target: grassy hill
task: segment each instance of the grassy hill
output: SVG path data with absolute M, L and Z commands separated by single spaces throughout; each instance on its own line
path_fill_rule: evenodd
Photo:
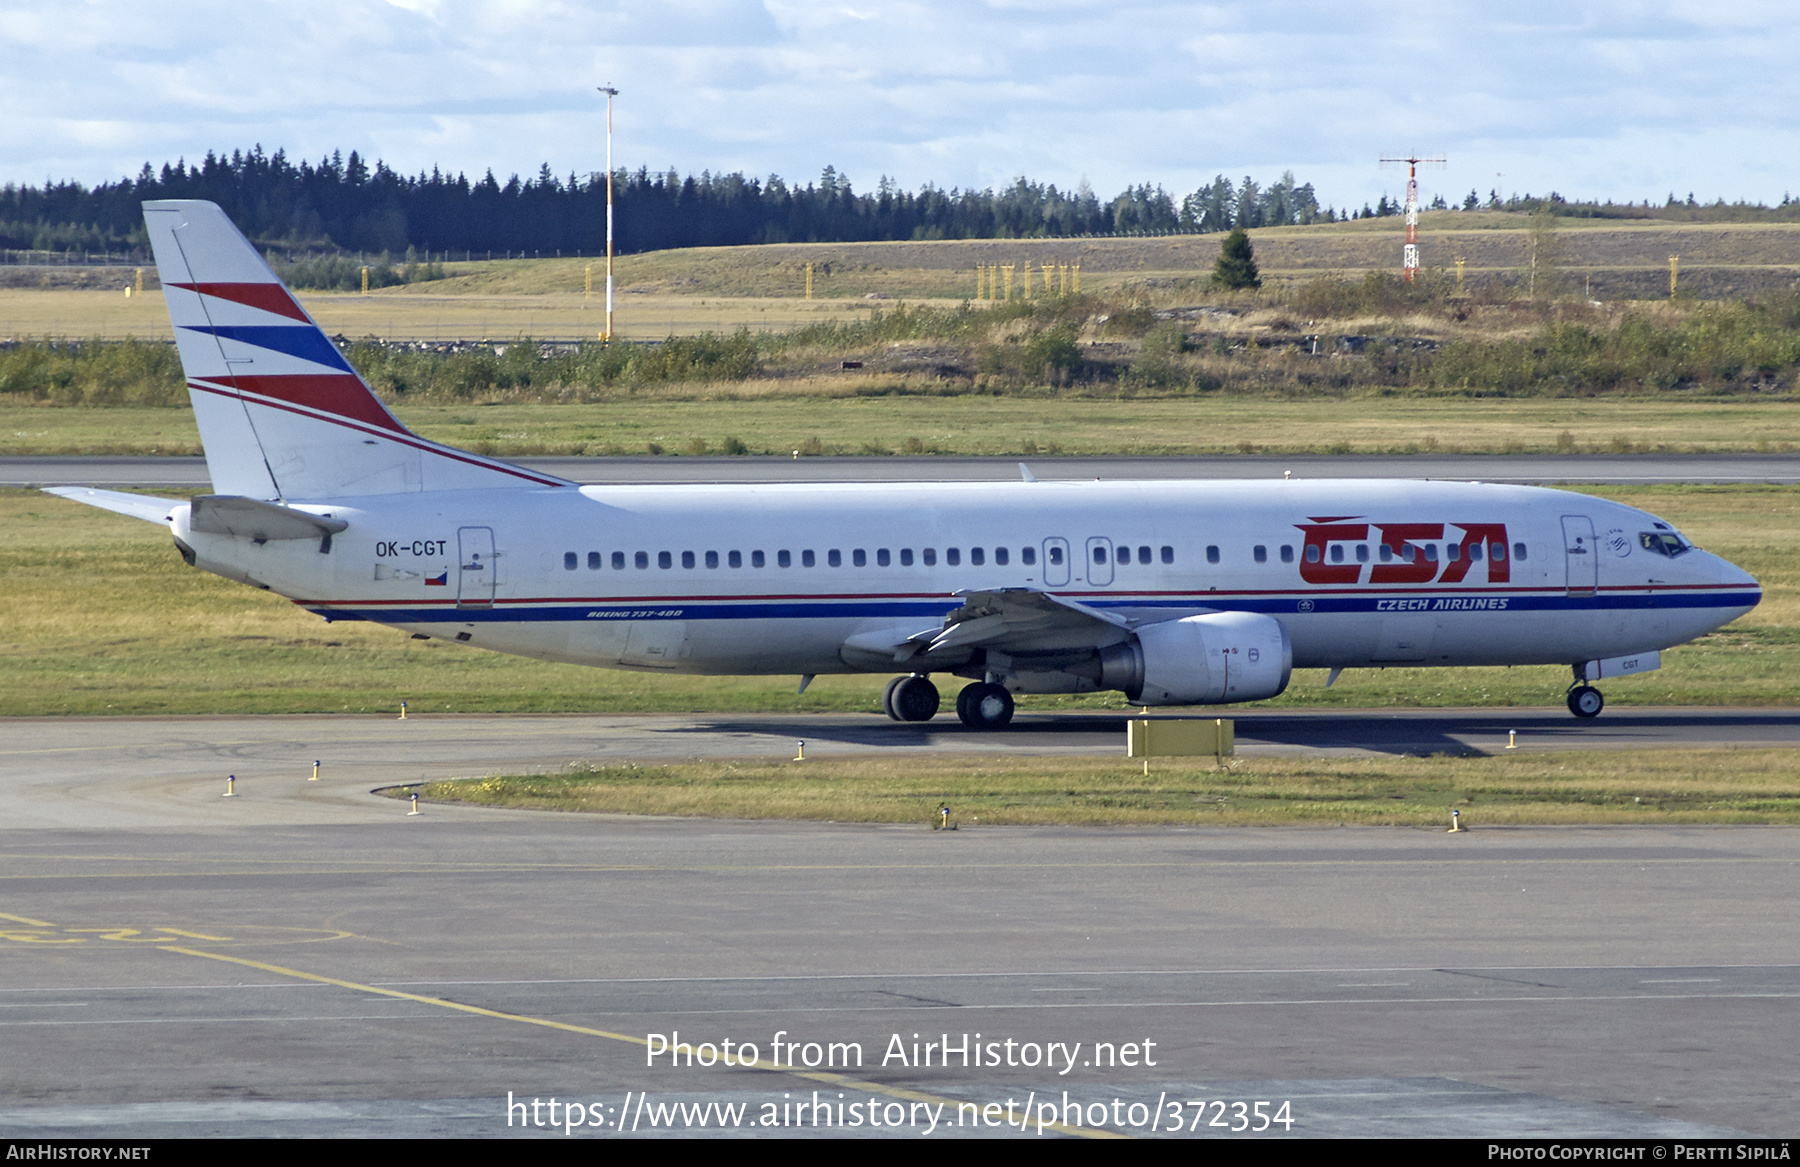
M 1168 237 L 799 244 L 675 250 L 615 258 L 615 279 L 622 296 L 803 297 L 806 263 L 813 263 L 816 298 L 961 298 L 975 296 L 976 265 L 1014 265 L 1016 284 L 1026 263 L 1035 270 L 1034 294 L 1042 295 L 1042 264 L 1081 266 L 1082 291 L 1114 291 L 1156 280 L 1191 280 L 1209 275 L 1220 249 L 1218 234 Z M 1800 281 L 1800 224 L 1752 223 L 1705 224 L 1556 218 L 1545 268 L 1555 267 L 1578 292 L 1590 277 L 1595 299 L 1666 297 L 1669 255 L 1679 255 L 1682 289 L 1700 298 L 1720 298 L 1795 287 Z M 1264 279 L 1278 283 L 1397 270 L 1405 230 L 1399 217 L 1250 231 Z M 1527 278 L 1534 233 L 1530 216 L 1505 212 L 1432 212 L 1421 216 L 1420 234 L 1424 266 L 1447 273 L 1463 257 L 1468 286 L 1520 286 Z M 582 292 L 589 268 L 603 280 L 604 261 L 585 257 L 446 264 L 449 279 L 376 293 L 508 296 Z

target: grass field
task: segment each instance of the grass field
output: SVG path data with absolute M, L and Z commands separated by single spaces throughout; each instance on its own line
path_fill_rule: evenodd
M 1596 272 L 1657 271 L 1677 251 L 1695 272 L 1788 273 L 1764 289 L 1800 282 L 1800 224 L 1680 224 L 1561 219 L 1552 248 L 1517 214 L 1427 215 L 1427 237 L 1478 273 L 1517 272 L 1535 246 L 1557 253 L 1539 274 L 1563 296 L 1520 299 L 1501 289 L 1458 298 L 1441 270 L 1407 286 L 1390 276 L 1398 219 L 1256 232 L 1268 288 L 1229 294 L 1205 286 L 1217 237 L 786 245 L 659 252 L 620 261 L 619 336 L 631 341 L 751 330 L 747 335 L 680 343 L 744 350 L 741 362 L 682 365 L 677 343 L 542 354 L 517 338 L 593 338 L 602 326 L 602 301 L 581 291 L 595 264 L 586 258 L 449 263 L 449 278 L 361 294 L 302 294 L 327 331 L 352 337 L 483 338 L 509 354 L 354 347 L 350 353 L 401 417 L 428 436 L 491 454 L 768 452 L 1017 454 L 1784 451 L 1799 448 L 1800 300 L 1788 293 L 1750 301 L 1587 303 L 1585 281 Z M 132 406 L 180 401 L 179 373 L 160 346 L 22 346 L 0 352 L 0 454 L 194 452 L 198 441 L 185 408 L 150 412 Z M 160 291 L 0 288 L 0 336 L 167 337 Z M 1011 263 L 1021 273 L 1030 260 L 1037 303 L 977 311 L 945 310 L 973 295 L 975 264 Z M 1045 299 L 1045 262 L 1058 289 L 1077 262 L 1089 296 Z M 809 262 L 820 300 L 800 298 Z
M 300 292 L 301 301 L 329 335 L 431 341 L 463 338 L 505 341 L 521 337 L 575 341 L 598 339 L 606 327 L 603 295 L 584 296 L 580 272 L 576 270 L 574 289 L 534 294 L 518 292 L 453 294 L 451 288 L 434 282 L 425 293 L 416 285 L 361 294 Z M 661 340 L 670 335 L 788 328 L 821 321 L 855 319 L 881 306 L 878 300 L 722 297 L 674 294 L 635 294 L 615 308 L 615 335 L 622 340 Z M 171 339 L 171 326 L 160 290 L 129 297 L 111 290 L 0 288 L 0 338 L 21 337 Z
M 1218 298 L 1204 284 L 1218 256 L 1220 235 L 1168 237 L 807 244 L 673 250 L 621 257 L 616 261 L 615 336 L 641 340 L 694 332 L 778 328 L 825 319 L 851 319 L 890 300 L 957 302 L 977 296 L 975 265 L 1012 265 L 1016 295 L 1024 296 L 1024 268 L 1033 268 L 1032 295 L 1045 295 L 1043 266 L 1079 268 L 1082 292 L 1186 300 Z M 301 298 L 329 333 L 416 339 L 595 336 L 604 324 L 604 260 L 581 258 L 449 262 L 445 279 L 354 294 L 305 292 Z M 1683 294 L 1717 299 L 1800 286 L 1800 224 L 1676 223 L 1560 218 L 1540 275 L 1559 290 L 1602 300 L 1665 297 L 1669 255 L 1680 255 Z M 124 296 L 133 269 L 82 269 L 102 286 L 93 289 L 0 287 L 0 338 L 35 336 L 168 338 L 169 326 L 151 269 L 145 295 Z M 1260 229 L 1250 232 L 1263 276 L 1275 291 L 1325 276 L 1396 271 L 1404 227 L 1398 216 L 1334 224 Z M 1529 216 L 1499 212 L 1427 212 L 1420 226 L 1426 272 L 1448 274 L 1460 256 L 1469 287 L 1527 284 L 1533 238 Z M 46 269 L 46 281 L 68 283 L 68 271 Z M 816 300 L 804 300 L 809 262 Z
M 1190 826 L 1368 825 L 1446 828 L 1453 807 L 1470 829 L 1512 824 L 1649 825 L 1800 822 L 1800 773 L 1791 750 L 1713 749 L 1555 753 L 1470 757 L 1296 758 L 1239 757 L 1222 767 L 1212 761 L 1163 760 L 1145 776 L 1138 763 L 1115 759 L 952 757 L 869 758 L 798 763 L 716 762 L 663 765 L 577 765 L 560 774 L 466 779 L 389 790 L 397 798 L 417 790 L 422 800 L 576 812 L 926 824 L 938 821 L 938 806 L 948 804 L 956 828 L 1037 824 L 1112 826 L 1167 824 Z
M 569 454 L 719 453 L 727 438 L 737 438 L 753 453 L 897 454 L 920 453 L 1038 456 L 1061 454 L 1381 453 L 1762 452 L 1800 449 L 1800 402 L 1785 398 L 1695 399 L 1674 393 L 1648 397 L 1484 399 L 1368 396 L 1321 398 L 1244 395 L 1147 399 L 962 395 L 863 393 L 868 384 L 846 375 L 780 382 L 751 382 L 638 390 L 625 399 L 579 405 L 401 403 L 395 410 L 405 423 L 427 438 L 492 455 Z M 0 454 L 199 454 L 201 445 L 190 408 L 182 407 L 70 407 L 0 404 Z
M 0 490 L 0 525 L 10 549 L 0 588 L 13 618 L 0 633 L 0 715 L 330 712 L 395 710 L 403 699 L 416 711 L 642 711 L 675 712 L 875 711 L 884 676 L 821 677 L 801 696 L 794 678 L 692 678 L 587 669 L 480 652 L 363 623 L 325 623 L 280 598 L 185 567 L 162 529 L 37 492 Z M 1597 493 L 1654 511 L 1678 523 L 1691 538 L 1752 571 L 1766 587 L 1765 603 L 1726 630 L 1666 653 L 1663 670 L 1610 683 L 1605 693 L 1612 704 L 1781 705 L 1800 701 L 1800 491 L 1784 487 L 1604 488 Z M 1302 671 L 1274 706 L 1557 706 L 1567 681 L 1567 668 L 1352 670 L 1326 691 L 1323 671 Z M 1107 694 L 1076 698 L 1026 697 L 1023 709 L 1124 708 L 1122 695 Z

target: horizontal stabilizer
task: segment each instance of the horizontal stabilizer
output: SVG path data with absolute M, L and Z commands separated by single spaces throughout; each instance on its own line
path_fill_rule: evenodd
M 161 525 L 169 521 L 174 508 L 184 504 L 179 500 L 82 487 L 52 487 L 43 489 L 48 493 L 107 510 Z
M 204 495 L 193 498 L 190 529 L 198 532 L 247 538 L 261 542 L 300 539 L 317 539 L 341 532 L 349 526 L 346 521 L 314 514 L 294 508 L 240 496 Z

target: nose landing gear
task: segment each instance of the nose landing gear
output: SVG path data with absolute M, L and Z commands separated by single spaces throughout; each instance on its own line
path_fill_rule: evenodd
M 1604 698 L 1599 690 L 1587 684 L 1587 669 L 1585 663 L 1579 663 L 1573 666 L 1575 679 L 1567 693 L 1567 705 L 1571 713 L 1581 719 L 1591 719 L 1598 716 L 1604 707 Z

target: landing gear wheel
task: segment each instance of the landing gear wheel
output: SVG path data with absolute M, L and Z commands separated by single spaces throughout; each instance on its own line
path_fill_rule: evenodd
M 1590 686 L 1583 685 L 1570 689 L 1567 699 L 1568 708 L 1577 718 L 1590 719 L 1598 716 L 1604 706 L 1604 698 L 1600 691 Z
M 1002 685 L 977 681 L 960 690 L 956 703 L 958 716 L 967 727 L 979 730 L 1001 729 L 1011 721 L 1014 711 L 1013 697 Z
M 890 704 L 898 720 L 909 722 L 922 722 L 930 720 L 938 711 L 940 700 L 938 689 L 925 676 L 916 674 L 901 679 L 893 689 Z
M 883 711 L 890 719 L 898 721 L 903 719 L 896 710 L 893 702 L 894 694 L 899 685 L 908 678 L 903 675 L 890 680 L 885 689 L 881 699 L 881 707 Z

